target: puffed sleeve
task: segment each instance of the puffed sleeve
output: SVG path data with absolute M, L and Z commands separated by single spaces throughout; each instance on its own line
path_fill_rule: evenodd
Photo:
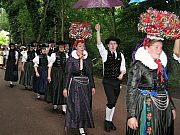
M 52 67 L 54 62 L 55 62 L 56 56 L 54 55 L 53 54 L 56 54 L 54 53 L 52 54 L 51 55 L 52 56 L 47 56 L 48 60 L 48 67 Z
M 28 57 L 27 54 L 26 50 L 24 53 L 20 53 L 22 54 L 22 58 L 21 62 L 26 62 Z
M 143 75 L 142 70 L 139 65 L 138 62 L 137 63 L 133 65 L 133 66 L 129 71 L 128 75 L 127 90 L 126 100 L 127 112 L 127 116 L 128 118 L 135 117 L 136 117 L 135 114 L 136 106 L 138 103 L 138 94 L 140 94 L 138 88 L 139 82 L 140 84 L 142 73 Z
M 18 59 L 18 55 L 19 55 L 17 51 L 15 51 L 15 59 L 17 60 Z
M 37 56 L 33 59 L 34 67 L 38 67 L 39 63 L 39 56 Z
M 69 57 L 67 60 L 66 64 L 65 73 L 64 87 L 64 88 L 68 89 L 69 83 L 70 83 L 72 68 L 72 64 L 73 60 L 72 62 L 72 57 Z

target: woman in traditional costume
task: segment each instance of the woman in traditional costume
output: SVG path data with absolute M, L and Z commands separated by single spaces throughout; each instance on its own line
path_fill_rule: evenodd
M 21 60 L 22 64 L 21 73 L 19 84 L 23 85 L 24 87 L 25 85 L 25 89 L 28 89 L 28 87 L 32 86 L 34 71 L 34 69 L 33 64 L 34 66 L 33 60 L 37 55 L 35 51 L 34 52 L 33 48 L 34 47 L 32 43 L 30 46 L 29 44 L 28 50 L 24 51 L 24 53 L 22 55 L 22 62 Z
M 62 113 L 65 114 L 66 110 L 66 103 L 65 99 L 63 95 L 64 83 L 65 72 L 66 60 L 66 55 L 64 51 L 64 42 L 57 42 L 58 50 L 57 52 L 51 54 L 51 58 L 52 66 L 49 67 L 48 72 L 48 77 L 49 85 L 48 90 L 46 94 L 45 99 L 48 102 L 52 102 L 54 110 L 55 109 L 57 109 L 58 105 L 62 105 Z
M 84 40 L 76 40 L 75 42 L 75 46 L 76 50 L 73 50 L 71 55 L 68 60 L 66 64 L 66 71 L 65 84 L 63 92 L 64 96 L 67 97 L 67 107 L 65 119 L 65 127 L 68 128 L 74 128 L 79 129 L 80 133 L 81 134 L 85 134 L 84 129 L 85 128 L 94 128 L 94 123 L 92 115 L 92 97 L 95 93 L 95 85 L 93 77 L 92 67 L 92 63 L 85 48 Z
M 48 86 L 48 66 L 50 63 L 50 58 L 47 54 L 47 51 L 48 45 L 49 44 L 46 43 L 42 44 L 41 49 L 41 54 L 36 56 L 33 60 L 34 64 L 35 76 L 34 75 L 33 89 L 37 94 L 37 99 L 40 99 L 40 95 L 44 95 L 47 90 Z
M 154 20 L 152 26 L 149 20 L 153 19 L 158 20 L 158 18 L 153 18 L 149 19 L 148 16 L 156 16 L 154 17 L 160 16 L 162 17 L 168 13 L 166 12 L 160 12 L 156 10 L 150 9 L 149 8 L 148 13 L 144 13 L 140 16 L 143 18 L 141 23 L 139 25 L 139 31 L 144 32 L 148 34 L 144 39 L 141 45 L 137 48 L 134 54 L 134 63 L 131 69 L 129 70 L 127 86 L 127 94 L 126 98 L 127 110 L 127 126 L 126 135 L 174 135 L 174 120 L 176 116 L 175 108 L 167 85 L 168 81 L 168 77 L 166 73 L 167 61 L 167 57 L 163 50 L 162 51 L 163 44 L 162 40 L 164 40 L 161 34 L 165 34 L 163 37 L 169 36 L 165 33 L 158 33 L 158 30 L 163 31 L 163 28 L 158 26 Z M 146 23 L 146 16 L 148 21 L 150 23 Z M 144 24 L 150 24 L 150 26 L 145 26 Z M 170 16 L 169 13 L 167 16 Z
M 14 43 L 10 43 L 9 45 L 10 49 L 11 50 L 7 51 L 6 58 L 6 64 L 5 79 L 6 81 L 10 81 L 10 86 L 12 89 L 13 85 L 13 82 L 17 82 L 18 80 L 18 53 L 15 48 L 15 44 Z

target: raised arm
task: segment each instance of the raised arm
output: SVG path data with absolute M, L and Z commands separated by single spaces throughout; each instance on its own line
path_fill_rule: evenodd
M 97 35 L 97 44 L 100 45 L 101 43 L 100 28 L 100 24 L 96 24 L 95 28 L 97 32 L 96 31 Z

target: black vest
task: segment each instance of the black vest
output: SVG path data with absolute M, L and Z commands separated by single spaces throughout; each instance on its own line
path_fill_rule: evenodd
M 63 69 L 64 70 L 65 69 L 66 61 L 66 54 L 63 52 L 56 52 L 56 60 L 53 64 L 53 67 L 59 67 Z
M 39 56 L 39 66 L 41 66 L 45 67 L 49 64 L 48 63 L 47 55 L 42 55 L 44 54 L 40 55 Z
M 117 59 L 113 58 L 113 56 L 109 50 L 108 52 L 107 60 L 108 61 L 104 62 L 104 78 L 109 79 L 117 79 L 117 78 L 120 74 L 121 73 L 120 70 L 121 63 L 122 59 L 121 57 L 121 53 L 117 53 L 117 58 L 115 58 Z
M 12 50 L 9 51 L 8 60 L 15 61 L 16 61 L 15 54 L 16 56 L 16 51 L 15 50 L 16 49 Z
M 27 53 L 28 59 L 27 57 L 27 62 L 32 61 L 33 61 L 33 60 L 35 57 L 35 51 L 28 51 Z

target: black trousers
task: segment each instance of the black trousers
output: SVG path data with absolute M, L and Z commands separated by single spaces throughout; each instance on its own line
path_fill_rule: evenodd
M 121 81 L 119 80 L 112 79 L 108 79 L 104 78 L 103 80 L 103 84 L 105 92 L 107 99 L 107 106 L 110 110 L 111 109 L 114 107 L 115 107 L 116 103 L 120 93 L 120 87 Z

